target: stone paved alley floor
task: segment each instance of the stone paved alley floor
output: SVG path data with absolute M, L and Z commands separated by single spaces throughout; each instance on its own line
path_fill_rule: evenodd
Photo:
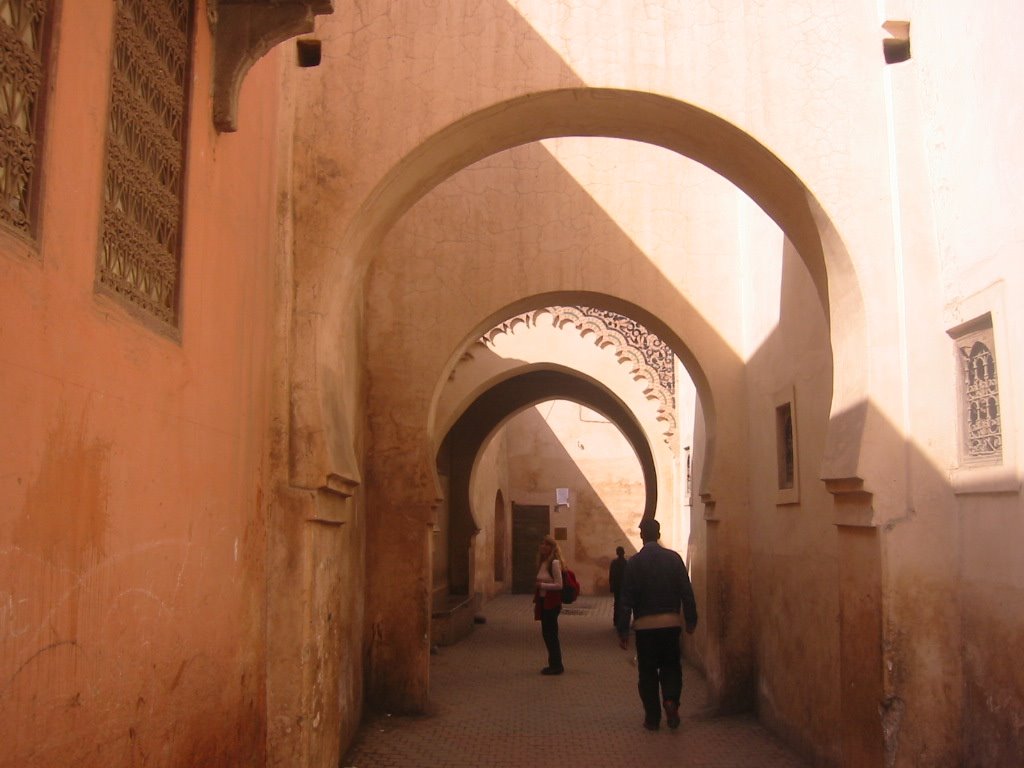
M 610 598 L 584 596 L 562 611 L 560 627 L 566 674 L 549 678 L 538 674 L 546 659 L 538 623 L 533 621 L 530 596 L 505 596 L 488 603 L 481 612 L 487 619 L 468 638 L 432 657 L 431 678 L 432 714 L 418 717 L 368 715 L 352 747 L 340 765 L 349 768 L 517 768 L 528 766 L 559 768 L 623 768 L 627 766 L 705 768 L 806 768 L 807 764 L 789 751 L 752 717 L 704 717 L 707 695 L 706 682 L 695 669 L 685 667 L 680 729 L 649 732 L 642 728 L 642 713 L 636 690 L 636 671 L 631 640 L 629 652 L 619 649 L 612 626 Z

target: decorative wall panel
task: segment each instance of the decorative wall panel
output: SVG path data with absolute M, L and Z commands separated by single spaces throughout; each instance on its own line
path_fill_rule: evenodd
M 34 214 L 32 200 L 38 165 L 41 125 L 39 110 L 45 71 L 43 56 L 43 35 L 48 9 L 47 0 L 0 0 L 0 223 L 24 235 L 33 236 Z
M 114 59 L 108 132 L 102 241 L 96 282 L 147 315 L 175 328 L 178 323 L 178 297 L 180 285 L 180 245 L 189 48 L 192 12 L 189 0 L 118 0 L 114 46 Z
M 612 347 L 621 364 L 628 365 L 635 378 L 646 383 L 646 397 L 659 403 L 659 419 L 667 424 L 664 434 L 667 443 L 674 436 L 677 423 L 675 413 L 675 354 L 661 338 L 633 319 L 607 310 L 580 306 L 568 307 L 560 306 L 545 308 L 513 317 L 495 327 L 481 338 L 482 343 L 489 344 L 500 334 L 513 332 L 518 325 L 534 326 L 541 316 L 549 316 L 556 327 L 572 326 L 584 337 L 590 337 L 598 347 Z

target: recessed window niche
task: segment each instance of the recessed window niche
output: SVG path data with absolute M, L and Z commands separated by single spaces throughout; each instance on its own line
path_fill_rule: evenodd
M 946 308 L 947 334 L 952 341 L 950 386 L 954 388 L 956 400 L 956 421 L 955 426 L 956 448 L 949 479 L 957 495 L 977 493 L 1020 493 L 1021 484 L 1017 463 L 1013 426 L 1015 422 L 1012 380 L 1012 349 L 1007 346 L 1003 308 L 1003 283 L 998 282 Z
M 791 387 L 776 394 L 774 401 L 774 412 L 777 480 L 776 503 L 782 505 L 799 503 L 799 482 L 796 414 L 794 392 Z
M 1003 441 L 998 377 L 991 314 L 987 313 L 957 329 L 955 340 L 958 373 L 959 459 L 961 465 L 998 465 L 1002 463 L 1002 447 Z

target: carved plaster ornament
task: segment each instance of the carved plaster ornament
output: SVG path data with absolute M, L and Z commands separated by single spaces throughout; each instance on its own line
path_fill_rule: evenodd
M 550 315 L 555 326 L 560 328 L 571 324 L 580 334 L 581 338 L 591 338 L 594 344 L 601 348 L 611 348 L 620 364 L 628 366 L 635 379 L 645 383 L 645 396 L 650 400 L 658 402 L 658 420 L 667 424 L 663 434 L 665 441 L 671 445 L 677 426 L 675 411 L 675 355 L 667 344 L 635 320 L 613 312 L 587 307 L 549 307 L 518 315 L 505 321 L 486 333 L 479 341 L 486 345 L 493 345 L 495 338 L 501 334 L 514 333 L 518 326 L 534 327 L 541 315 Z M 465 355 L 459 364 L 468 359 Z
M 213 119 L 216 128 L 223 132 L 237 131 L 237 106 L 239 90 L 246 74 L 254 63 L 276 45 L 290 38 L 313 31 L 315 16 L 333 13 L 333 0 L 209 0 L 208 19 L 214 36 Z

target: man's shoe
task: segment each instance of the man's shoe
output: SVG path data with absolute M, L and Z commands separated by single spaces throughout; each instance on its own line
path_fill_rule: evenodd
M 549 667 L 542 668 L 541 673 L 543 675 L 561 675 L 564 671 L 564 667 Z
M 660 724 L 657 722 L 652 722 L 645 720 L 643 723 L 643 727 L 650 731 L 655 731 L 659 730 Z
M 666 721 L 668 726 L 673 729 L 678 728 L 680 724 L 679 709 L 679 703 L 677 702 L 665 700 L 664 704 L 664 708 L 666 715 Z

